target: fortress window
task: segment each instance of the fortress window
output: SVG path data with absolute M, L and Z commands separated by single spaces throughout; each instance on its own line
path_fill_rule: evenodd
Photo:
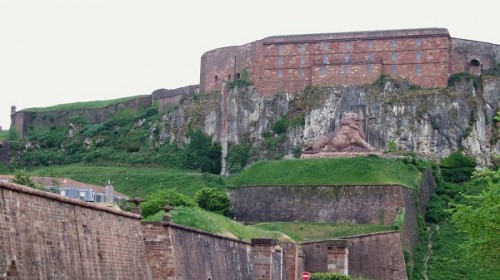
M 323 76 L 327 75 L 326 74 L 326 67 L 324 66 L 323 65 L 320 69 L 322 77 Z
M 301 64 L 305 64 L 305 58 L 303 55 L 301 58 Z
M 480 65 L 480 64 L 479 60 L 475 59 L 472 59 L 469 64 L 471 65 L 469 66 L 479 67 Z
M 284 64 L 284 60 L 283 57 L 278 57 L 278 65 L 283 65 Z
M 300 69 L 300 77 L 304 78 L 303 77 L 305 76 L 305 72 L 304 69 Z
M 392 65 L 391 68 L 391 73 L 393 74 L 397 74 L 397 66 L 396 65 Z
M 422 65 L 418 64 L 415 66 L 415 72 L 418 74 L 422 73 L 421 72 L 421 66 Z
M 372 73 L 373 71 L 373 65 L 371 64 L 367 64 L 367 70 L 366 68 L 367 72 L 368 73 Z
M 391 59 L 394 61 L 398 60 L 397 59 L 397 53 L 396 52 L 392 52 L 391 55 Z
M 345 42 L 344 44 L 344 48 L 347 49 L 352 49 L 352 45 L 351 42 Z
M 277 73 L 278 78 L 282 78 L 283 76 L 283 71 L 281 70 L 280 69 Z
M 368 48 L 371 49 L 373 48 L 374 44 L 374 42 L 372 41 L 368 41 Z
M 367 53 L 367 61 L 371 63 L 372 61 L 373 63 L 373 54 L 369 53 L 368 55 Z
M 416 60 L 420 60 L 421 58 L 421 52 L 420 51 L 416 51 Z
M 344 65 L 343 68 L 343 74 L 345 75 L 349 74 L 350 70 L 350 69 L 349 65 Z
M 328 59 L 329 59 L 327 55 L 324 55 L 323 58 L 323 64 L 328 64 L 329 63 Z
M 228 74 L 228 78 L 227 76 L 229 82 L 231 79 L 231 74 Z
M 284 50 L 284 46 L 283 45 L 279 45 L 281 46 L 278 46 L 278 50 L 280 55 L 283 54 Z
M 416 46 L 419 47 L 421 46 L 421 39 L 416 39 L 415 42 Z
M 391 47 L 393 48 L 397 48 L 397 40 L 395 39 L 393 39 L 391 43 Z
M 323 49 L 324 51 L 328 50 L 329 46 L 329 44 L 325 42 L 324 44 L 323 42 Z
M 218 81 L 218 76 L 216 75 L 215 74 L 214 81 Z
M 301 44 L 300 50 L 302 51 L 300 52 L 305 52 L 305 44 Z
M 241 76 L 240 73 L 236 73 L 236 79 L 240 79 Z
M 344 58 L 344 62 L 346 63 L 350 63 L 351 61 L 351 56 L 350 55 L 346 55 Z

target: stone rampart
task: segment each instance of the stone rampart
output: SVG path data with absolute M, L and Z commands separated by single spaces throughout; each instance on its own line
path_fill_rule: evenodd
M 0 277 L 11 279 L 151 279 L 151 273 L 146 261 L 144 244 L 139 215 L 129 213 L 73 199 L 11 183 L 0 182 Z

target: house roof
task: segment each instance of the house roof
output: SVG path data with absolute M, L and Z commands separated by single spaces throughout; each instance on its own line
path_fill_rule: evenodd
M 86 183 L 82 183 L 68 178 L 63 178 L 43 177 L 31 176 L 30 179 L 34 182 L 41 185 L 48 187 L 52 186 L 57 185 L 62 188 L 69 188 L 73 187 L 82 188 L 89 188 L 96 192 L 101 193 L 105 193 L 105 187 L 103 186 L 94 185 Z M 13 175 L 0 175 L 0 180 L 6 180 L 10 182 L 16 177 Z M 127 197 L 128 199 L 128 196 L 120 192 L 114 191 L 114 196 Z

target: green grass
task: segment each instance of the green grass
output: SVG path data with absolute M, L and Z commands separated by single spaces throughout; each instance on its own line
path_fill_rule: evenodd
M 393 227 L 387 225 L 369 224 L 341 224 L 323 223 L 303 222 L 299 223 L 285 222 L 274 222 L 272 223 L 263 223 L 255 224 L 254 227 L 266 230 L 282 232 L 298 242 L 329 239 L 355 235 L 384 231 L 393 230 Z
M 176 224 L 182 225 L 195 228 L 209 232 L 248 241 L 252 238 L 273 238 L 282 241 L 293 241 L 291 238 L 280 232 L 272 231 L 267 230 L 252 226 L 246 226 L 238 222 L 224 216 L 213 213 L 197 208 L 180 206 L 170 212 L 171 220 Z M 161 211 L 156 214 L 149 217 L 144 221 L 161 221 L 161 220 L 165 212 Z
M 72 103 L 62 104 L 46 107 L 37 107 L 24 109 L 21 111 L 38 112 L 66 111 L 87 109 L 102 108 L 107 106 L 124 102 L 142 97 L 141 95 L 137 96 L 134 96 L 118 98 L 119 99 L 105 100 L 98 101 L 78 102 Z
M 4 140 L 8 139 L 9 133 L 9 131 L 7 130 L 2 130 L 4 131 L 0 132 L 0 140 Z
M 412 188 L 416 188 L 420 185 L 421 174 L 413 164 L 406 164 L 399 160 L 388 159 L 375 156 L 369 156 L 367 157 L 320 159 L 284 160 L 274 161 L 265 161 L 259 162 L 242 172 L 232 177 L 228 180 L 229 184 L 235 186 L 252 185 L 256 186 L 263 185 L 319 185 L 323 184 L 340 185 L 362 185 L 385 184 L 398 184 Z
M 206 173 L 200 173 L 176 169 L 143 167 L 109 166 L 95 166 L 79 164 L 67 165 L 44 167 L 30 171 L 31 176 L 44 176 L 67 177 L 81 182 L 99 185 L 104 185 L 109 178 L 116 190 L 130 196 L 137 196 L 144 197 L 160 190 L 172 188 L 188 196 L 193 197 L 195 192 L 199 189 L 205 186 L 210 186 L 224 189 L 225 185 L 220 176 Z

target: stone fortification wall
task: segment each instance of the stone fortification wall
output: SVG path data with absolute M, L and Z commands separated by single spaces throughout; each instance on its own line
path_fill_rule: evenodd
M 236 220 L 251 222 L 286 221 L 307 221 L 372 224 L 379 224 L 392 225 L 399 209 L 404 208 L 403 187 L 396 185 L 379 185 L 377 186 L 294 186 L 244 187 L 230 191 L 230 197 Z
M 231 280 L 238 279 L 247 280 L 258 279 L 291 280 L 298 279 L 298 273 L 303 271 L 303 258 L 297 253 L 301 250 L 293 243 L 284 243 L 283 248 L 277 245 L 277 241 L 273 239 L 252 239 L 252 243 L 218 235 L 164 221 L 165 222 L 143 222 L 143 228 L 147 262 L 151 266 L 154 279 L 180 280 L 203 279 L 212 279 Z
M 347 237 L 341 238 L 348 241 L 349 246 L 348 265 L 348 275 L 362 276 L 367 279 L 378 280 L 394 280 L 407 279 L 406 273 L 405 262 L 402 249 L 400 232 L 396 231 L 386 232 Z M 305 258 L 305 270 L 316 272 L 328 272 L 327 253 L 327 246 L 328 240 L 302 243 Z
M 19 133 L 19 137 L 24 137 L 31 126 L 37 128 L 55 126 L 69 126 L 71 117 L 77 116 L 81 116 L 87 119 L 92 123 L 100 123 L 104 122 L 117 113 L 121 109 L 130 109 L 134 110 L 142 108 L 149 108 L 152 104 L 152 100 L 150 95 L 143 96 L 140 96 L 134 99 L 101 108 L 74 110 L 39 112 L 23 111 L 19 111 L 11 115 L 11 127 L 15 127 Z
M 500 63 L 500 45 L 484 42 L 455 38 L 451 38 L 451 50 L 450 54 L 451 60 L 450 70 L 451 73 L 468 72 L 479 74 L 482 69 L 490 69 L 496 64 Z
M 157 102 L 159 111 L 162 112 L 170 106 L 178 105 L 182 97 L 186 97 L 192 94 L 199 92 L 199 85 L 191 85 L 175 89 L 159 89 L 152 92 L 152 98 L 153 102 Z
M 10 144 L 10 143 L 6 141 L 0 141 L 0 163 L 3 164 L 8 164 L 10 161 L 11 156 L 10 151 L 11 153 Z
M 139 215 L 133 214 L 80 201 L 10 183 L 0 182 L 0 276 L 11 279 L 151 279 L 150 270 L 145 260 L 145 249 Z

